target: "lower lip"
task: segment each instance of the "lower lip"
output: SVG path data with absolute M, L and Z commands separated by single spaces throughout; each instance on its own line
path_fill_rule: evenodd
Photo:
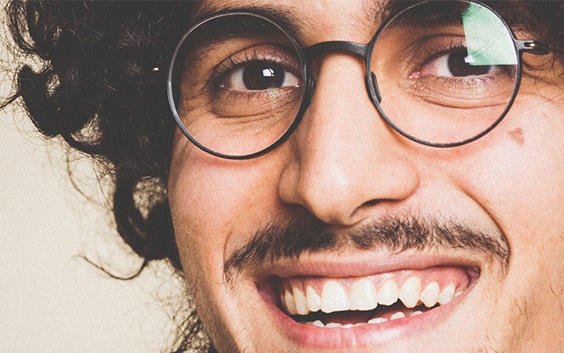
M 379 324 L 369 324 L 348 328 L 325 328 L 297 322 L 288 316 L 265 294 L 267 305 L 282 335 L 303 349 L 317 350 L 346 349 L 383 346 L 387 344 L 396 343 L 398 339 L 405 339 L 420 334 L 425 331 L 431 330 L 442 322 L 464 298 L 472 288 L 468 288 L 464 293 L 454 299 L 449 303 L 415 316 L 398 319 Z

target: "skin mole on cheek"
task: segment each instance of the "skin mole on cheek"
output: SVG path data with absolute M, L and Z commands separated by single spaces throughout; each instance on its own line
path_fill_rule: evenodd
M 521 146 L 524 144 L 525 140 L 523 129 L 519 127 L 517 127 L 509 132 L 509 135 L 511 139 Z

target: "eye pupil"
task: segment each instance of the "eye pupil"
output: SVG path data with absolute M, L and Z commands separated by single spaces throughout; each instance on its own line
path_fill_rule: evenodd
M 278 65 L 272 63 L 258 62 L 259 63 L 254 63 L 246 67 L 243 72 L 243 81 L 247 89 L 252 90 L 262 90 L 281 87 L 285 78 L 284 70 Z
M 456 77 L 460 77 L 476 75 L 483 75 L 489 72 L 491 67 L 488 65 L 473 65 L 467 61 L 468 57 L 466 51 L 457 51 L 449 55 L 448 62 L 448 66 L 450 71 L 452 75 Z

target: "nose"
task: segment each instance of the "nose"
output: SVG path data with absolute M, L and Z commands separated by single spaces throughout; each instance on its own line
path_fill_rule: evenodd
M 406 152 L 406 142 L 389 128 L 381 118 L 363 86 L 364 69 L 361 59 L 345 54 L 334 54 L 323 58 L 316 72 L 317 82 L 314 95 L 300 125 L 288 142 L 291 146 L 292 154 L 281 176 L 279 187 L 280 198 L 286 203 L 300 205 L 320 220 L 328 224 L 346 226 L 353 225 L 374 214 L 375 210 L 382 205 L 404 200 L 416 190 L 419 183 L 418 172 Z

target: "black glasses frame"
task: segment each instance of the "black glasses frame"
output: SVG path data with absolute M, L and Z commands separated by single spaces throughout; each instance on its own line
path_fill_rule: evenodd
M 406 138 L 419 144 L 432 147 L 443 148 L 455 147 L 467 144 L 484 136 L 496 127 L 504 118 L 511 108 L 519 90 L 522 72 L 522 53 L 527 52 L 538 55 L 547 55 L 550 51 L 549 45 L 535 40 L 518 40 L 509 26 L 501 16 L 493 9 L 480 1 L 472 0 L 460 0 L 455 2 L 481 5 L 486 8 L 498 17 L 501 22 L 506 28 L 512 40 L 518 61 L 516 67 L 516 80 L 513 93 L 505 109 L 500 116 L 492 125 L 482 132 L 470 138 L 455 143 L 434 143 L 417 138 L 399 128 L 387 115 L 380 105 L 382 98 L 378 90 L 377 78 L 370 68 L 374 48 L 381 32 L 386 28 L 388 24 L 412 9 L 423 4 L 434 2 L 442 2 L 446 0 L 424 0 L 413 4 L 385 20 L 376 32 L 369 43 L 365 44 L 349 41 L 329 41 L 317 43 L 304 49 L 292 34 L 272 19 L 257 13 L 242 11 L 230 11 L 212 15 L 194 24 L 181 38 L 172 56 L 168 72 L 167 83 L 167 94 L 170 107 L 174 118 L 178 126 L 185 136 L 197 147 L 210 154 L 221 158 L 239 160 L 255 158 L 270 152 L 286 141 L 298 126 L 309 106 L 315 90 L 315 80 L 309 72 L 309 68 L 313 60 L 321 55 L 337 52 L 353 54 L 363 59 L 365 63 L 365 86 L 369 97 L 386 123 L 397 132 Z M 187 130 L 182 121 L 176 108 L 176 98 L 178 94 L 178 89 L 173 82 L 176 74 L 175 65 L 184 43 L 193 31 L 208 22 L 224 17 L 237 15 L 251 16 L 269 23 L 286 35 L 296 49 L 302 66 L 304 89 L 299 109 L 292 123 L 288 128 L 277 140 L 267 147 L 259 151 L 245 155 L 228 155 L 211 150 L 196 140 Z

